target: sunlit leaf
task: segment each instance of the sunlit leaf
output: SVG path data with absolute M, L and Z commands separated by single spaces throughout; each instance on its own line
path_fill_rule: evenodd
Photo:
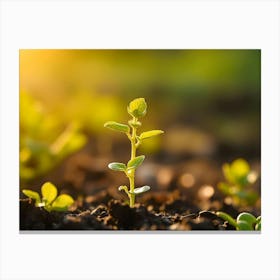
M 246 177 L 250 171 L 250 167 L 248 163 L 243 159 L 238 159 L 234 161 L 233 162 L 231 165 L 231 172 L 233 176 L 239 178 Z
M 126 169 L 126 165 L 123 163 L 115 162 L 113 162 L 109 164 L 108 167 L 113 170 L 116 171 L 125 171 Z
M 68 209 L 74 202 L 73 198 L 69 195 L 65 194 L 62 194 L 58 196 L 52 204 L 52 210 L 57 211 L 64 211 L 68 210 Z
M 39 193 L 35 192 L 36 191 L 28 190 L 25 189 L 21 191 L 28 197 L 35 200 L 35 206 L 40 206 L 38 205 L 42 202 L 41 201 Z
M 137 118 L 142 117 L 146 114 L 147 106 L 147 105 L 144 98 L 137 98 L 130 102 L 127 109 L 129 114 L 132 116 Z
M 57 196 L 57 189 L 52 183 L 48 182 L 47 182 L 45 183 L 44 183 L 41 189 L 42 196 L 42 200 L 45 201 L 46 201 L 47 204 L 51 204 Z
M 148 185 L 137 188 L 134 189 L 134 194 L 140 194 L 146 192 L 150 190 L 150 186 L 146 186 Z
M 136 168 L 141 165 L 145 158 L 145 156 L 143 155 L 139 156 L 138 156 L 128 162 L 127 166 L 129 169 L 134 168 Z
M 130 130 L 128 125 L 122 124 L 117 122 L 111 121 L 109 121 L 104 124 L 104 127 L 111 129 L 115 131 L 117 131 L 125 133 L 129 133 L 129 129 Z
M 152 131 L 148 131 L 141 133 L 140 138 L 140 140 L 146 139 L 152 137 L 159 135 L 165 132 L 161 130 L 150 130 Z

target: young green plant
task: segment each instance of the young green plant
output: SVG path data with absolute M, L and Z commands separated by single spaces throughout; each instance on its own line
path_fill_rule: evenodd
M 130 207 L 134 207 L 135 201 L 135 196 L 139 194 L 143 193 L 149 190 L 150 186 L 135 187 L 135 173 L 136 169 L 141 165 L 145 158 L 144 155 L 137 156 L 137 151 L 143 140 L 165 133 L 161 130 L 152 130 L 144 132 L 139 135 L 138 132 L 138 128 L 142 125 L 139 119 L 145 116 L 147 111 L 147 106 L 146 102 L 144 98 L 137 98 L 132 101 L 128 104 L 127 110 L 129 114 L 132 118 L 128 121 L 128 125 L 120 123 L 113 121 L 109 121 L 104 124 L 104 127 L 126 134 L 131 144 L 131 155 L 130 159 L 127 164 L 118 162 L 113 162 L 108 165 L 109 168 L 115 171 L 119 171 L 124 172 L 127 177 L 129 181 L 129 188 L 125 185 L 119 186 L 119 191 L 124 191 L 127 195 L 129 199 L 129 203 Z
M 21 191 L 26 195 L 26 196 L 34 200 L 35 200 L 35 206 L 38 207 L 42 207 L 49 212 L 54 211 L 67 211 L 68 209 L 74 202 L 73 198 L 70 195 L 64 194 L 57 196 L 57 190 L 56 186 L 49 182 L 47 182 L 42 185 L 41 189 L 42 199 L 39 194 L 39 193 L 34 191 L 25 189 Z
M 236 228 L 236 230 L 248 230 L 252 231 L 255 230 L 260 231 L 261 229 L 261 216 L 257 217 L 249 213 L 245 212 L 240 213 L 237 217 L 236 219 L 235 219 L 228 214 L 224 212 L 219 211 L 214 213 L 220 218 L 228 222 L 228 223 Z
M 235 160 L 231 163 L 225 163 L 222 168 L 223 168 L 223 173 L 226 180 L 225 182 L 219 182 L 218 187 L 226 196 L 230 197 L 235 205 L 253 205 L 258 198 L 258 194 L 253 190 L 252 185 L 257 181 L 258 175 L 256 171 L 251 170 L 250 166 L 246 160 L 240 158 Z

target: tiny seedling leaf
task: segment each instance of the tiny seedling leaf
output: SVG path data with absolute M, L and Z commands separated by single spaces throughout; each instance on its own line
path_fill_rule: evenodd
M 46 202 L 46 204 L 51 204 L 57 196 L 57 189 L 52 183 L 48 182 L 44 183 L 41 189 L 42 196 L 42 200 Z
M 143 117 L 146 113 L 147 109 L 147 105 L 144 98 L 137 98 L 130 102 L 127 109 L 129 114 L 134 117 L 136 118 Z
M 73 198 L 69 195 L 65 194 L 60 194 L 52 204 L 52 210 L 57 211 L 64 211 L 68 210 L 68 209 L 74 202 Z
M 237 230 L 253 230 L 252 226 L 245 221 L 241 220 L 237 222 Z
M 248 225 L 252 227 L 254 223 L 255 225 L 256 221 L 256 218 L 251 214 L 246 212 L 242 212 L 244 213 L 239 214 L 236 220 L 237 220 L 237 223 L 239 223 L 239 221 L 245 221 Z
M 145 156 L 143 155 L 139 156 L 138 156 L 133 159 L 129 161 L 127 165 L 128 169 L 130 169 L 134 168 L 134 169 L 141 165 L 145 158 Z
M 109 164 L 108 167 L 113 170 L 116 171 L 125 171 L 126 169 L 126 165 L 123 163 L 115 162 L 113 162 Z
M 241 178 L 246 177 L 250 171 L 250 167 L 248 163 L 243 159 L 239 158 L 241 159 L 236 159 L 231 165 L 231 172 L 234 177 Z
M 21 191 L 28 197 L 35 200 L 35 206 L 40 206 L 41 201 L 39 193 L 35 192 L 36 191 L 28 190 L 25 189 Z
M 117 131 L 125 133 L 129 133 L 130 128 L 129 127 L 128 125 L 123 124 L 113 121 L 109 121 L 104 124 L 104 127 Z
M 140 140 L 146 139 L 152 137 L 159 135 L 165 132 L 161 130 L 150 130 L 152 131 L 148 131 L 141 133 L 140 138 Z
M 136 194 L 140 194 L 146 192 L 150 190 L 150 186 L 144 185 L 146 186 L 138 187 L 140 188 L 135 188 L 133 193 Z

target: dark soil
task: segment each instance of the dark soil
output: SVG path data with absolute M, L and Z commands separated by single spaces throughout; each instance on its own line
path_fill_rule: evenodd
M 48 212 L 42 208 L 36 208 L 30 199 L 21 199 L 20 204 L 20 229 L 23 230 L 179 230 L 183 231 L 190 230 L 235 230 L 233 228 L 215 215 L 208 211 L 201 211 L 194 206 L 188 204 L 181 200 L 175 200 L 169 204 L 161 204 L 158 208 L 165 209 L 159 212 L 154 209 L 154 205 L 157 204 L 157 197 L 150 195 L 149 200 L 154 202 L 147 206 L 137 203 L 134 208 L 130 208 L 127 204 L 114 199 L 108 199 L 109 195 L 106 193 L 103 198 L 109 202 L 102 203 L 97 206 L 87 204 L 88 210 L 77 209 L 73 211 L 63 212 Z
M 209 211 L 223 211 L 235 218 L 241 211 L 247 211 L 255 215 L 260 215 L 260 205 L 251 206 L 246 208 L 236 207 L 226 201 L 224 195 L 217 190 L 216 185 L 222 178 L 220 166 L 206 159 L 185 159 L 181 162 L 167 165 L 163 162 L 156 164 L 148 161 L 141 167 L 137 173 L 136 181 L 141 185 L 146 184 L 152 186 L 152 190 L 137 197 L 137 202 L 134 208 L 130 208 L 126 202 L 127 197 L 123 192 L 119 192 L 117 187 L 124 183 L 127 178 L 107 168 L 108 158 L 99 158 L 91 156 L 87 150 L 71 157 L 66 162 L 45 176 L 23 186 L 40 192 L 41 184 L 47 181 L 53 182 L 58 188 L 59 193 L 67 193 L 73 196 L 75 203 L 68 212 L 48 212 L 42 208 L 36 208 L 31 200 L 27 199 L 21 192 L 20 197 L 20 230 L 144 230 L 148 231 L 155 230 L 185 231 L 194 230 L 235 230 L 234 228 Z

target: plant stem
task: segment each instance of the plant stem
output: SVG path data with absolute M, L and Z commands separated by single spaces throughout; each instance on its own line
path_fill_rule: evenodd
M 229 214 L 219 211 L 220 212 L 216 212 L 216 215 L 226 221 L 228 221 L 228 223 L 237 228 L 237 223 L 234 218 L 232 218 Z
M 130 207 L 134 207 L 135 199 L 134 189 L 135 187 L 135 169 L 132 169 L 130 175 L 129 173 L 130 191 L 130 197 L 129 195 L 130 203 Z M 131 160 L 133 160 L 136 156 L 136 148 L 137 150 L 136 143 L 136 127 L 132 125 L 132 134 L 130 139 L 131 143 Z M 133 117 L 133 122 L 135 123 L 137 122 L 137 118 Z

